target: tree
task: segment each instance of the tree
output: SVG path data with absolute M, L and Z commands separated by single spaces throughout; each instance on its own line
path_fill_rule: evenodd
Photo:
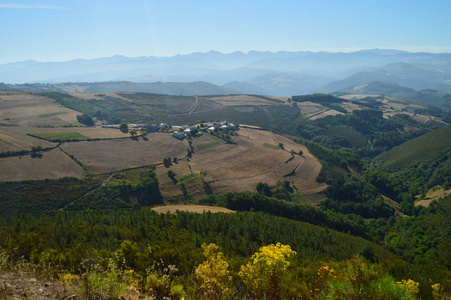
M 42 150 L 42 147 L 40 146 L 33 146 L 31 149 L 32 152 L 35 153 Z
M 93 126 L 94 124 L 94 119 L 91 117 L 85 114 L 81 114 L 83 115 L 77 115 L 77 118 L 78 122 L 87 126 Z
M 268 184 L 267 183 L 259 182 L 256 187 L 257 192 L 262 195 L 268 196 L 272 196 L 270 188 Z
M 164 158 L 163 162 L 164 166 L 168 168 L 170 165 L 171 167 L 172 162 L 171 164 L 171 158 L 169 157 L 165 157 L 167 158 Z
M 148 134 L 147 131 L 143 130 L 141 133 L 142 138 L 143 137 L 147 137 Z
M 280 149 L 284 149 L 284 144 L 282 143 L 278 143 L 278 145 Z
M 302 156 L 304 155 L 302 154 L 304 154 L 302 150 L 299 150 L 299 155 Z
M 178 182 L 176 178 L 175 179 L 176 173 L 172 170 L 168 170 L 167 174 L 169 178 L 173 181 L 174 184 L 178 184 L 176 183 Z
M 135 137 L 137 135 L 137 131 L 134 129 L 133 129 L 129 131 L 130 135 L 133 137 Z
M 126 132 L 128 132 L 128 124 L 124 122 L 122 122 L 121 124 L 120 122 L 119 128 L 121 131 L 125 133 Z

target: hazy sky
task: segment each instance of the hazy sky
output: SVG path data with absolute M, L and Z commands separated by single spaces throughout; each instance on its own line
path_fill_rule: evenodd
M 112 56 L 118 54 L 128 56 L 168 56 L 215 50 L 226 53 L 251 50 L 268 51 L 350 51 L 375 48 L 390 48 L 410 51 L 451 52 L 451 1 L 447 0 L 311 0 L 279 1 L 251 0 L 158 0 L 40 0 L 0 1 L 0 63 L 32 59 L 40 61 L 55 61 Z

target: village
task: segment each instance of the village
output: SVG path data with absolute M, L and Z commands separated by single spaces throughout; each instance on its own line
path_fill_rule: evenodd
M 182 140 L 186 138 L 187 134 L 194 135 L 201 131 L 212 133 L 222 131 L 234 130 L 239 127 L 234 124 L 227 121 L 221 121 L 223 122 L 205 123 L 201 123 L 193 125 L 175 125 L 171 126 L 166 123 L 155 124 L 127 124 L 127 130 L 132 130 L 139 131 L 142 133 L 164 132 L 171 133 L 173 137 L 179 140 Z M 101 128 L 121 128 L 121 125 L 102 125 Z

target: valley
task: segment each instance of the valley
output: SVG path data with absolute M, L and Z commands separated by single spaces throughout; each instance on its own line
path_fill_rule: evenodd
M 233 260 L 242 261 L 265 245 L 282 241 L 299 253 L 289 276 L 304 272 L 316 274 L 323 260 L 344 272 L 354 259 L 365 259 L 365 264 L 381 268 L 377 276 L 409 277 L 419 281 L 422 295 L 431 295 L 430 280 L 446 285 L 447 243 L 451 242 L 449 230 L 451 193 L 449 131 L 447 106 L 433 108 L 421 100 L 382 94 L 366 94 L 362 87 L 349 93 L 319 94 L 285 97 L 234 94 L 226 95 L 179 96 L 128 92 L 99 92 L 81 93 L 0 91 L 0 196 L 1 214 L 0 231 L 16 246 L 15 255 L 23 255 L 32 266 L 33 253 L 59 252 L 60 265 L 75 279 L 66 285 L 74 292 L 82 277 L 90 282 L 100 273 L 80 269 L 81 261 L 88 255 L 105 258 L 122 257 L 127 267 L 121 271 L 102 270 L 109 276 L 115 272 L 124 278 L 139 280 L 140 292 L 121 291 L 122 295 L 146 294 L 146 284 L 130 273 L 143 274 L 148 261 L 165 260 L 150 273 L 157 278 L 168 264 L 178 265 L 182 280 L 191 280 L 193 268 L 199 267 L 201 243 L 218 243 Z M 28 233 L 49 235 L 47 225 L 57 228 L 55 239 L 49 238 L 49 242 L 23 247 L 33 239 Z M 6 270 L 17 264 L 4 242 L 0 247 L 3 257 L 9 257 L 0 268 Z M 435 261 L 445 263 L 439 272 L 420 277 L 418 269 L 425 273 Z M 140 260 L 132 260 L 124 253 L 131 247 Z M 408 269 L 400 276 L 388 270 L 398 270 L 400 262 Z M 309 276 L 302 283 L 314 287 L 317 281 Z M 52 272 L 57 261 L 49 259 L 51 267 L 40 272 Z M 299 285 L 293 293 L 303 294 Z M 301 267 L 307 259 L 312 265 Z M 5 275 L 10 281 L 17 275 Z M 10 290 L 0 285 L 0 292 Z M 66 291 L 55 285 L 60 293 Z

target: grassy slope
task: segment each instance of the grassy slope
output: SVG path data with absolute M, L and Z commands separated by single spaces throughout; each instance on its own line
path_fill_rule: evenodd
M 439 129 L 414 139 L 392 149 L 383 155 L 385 163 L 384 167 L 391 169 L 399 169 L 412 163 L 419 162 L 424 162 L 429 163 L 448 153 L 451 149 L 451 125 Z

